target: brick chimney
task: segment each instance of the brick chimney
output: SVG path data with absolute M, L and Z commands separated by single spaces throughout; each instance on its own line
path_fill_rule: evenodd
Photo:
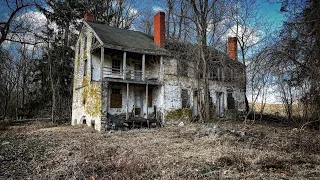
M 236 61 L 238 60 L 237 49 L 237 37 L 228 37 L 228 56 L 229 58 L 234 60 Z
M 154 42 L 159 46 L 162 48 L 165 48 L 165 17 L 165 13 L 163 12 L 158 12 L 154 17 Z
M 94 18 L 92 13 L 90 12 L 86 12 L 84 16 L 84 20 L 90 22 L 94 22 Z

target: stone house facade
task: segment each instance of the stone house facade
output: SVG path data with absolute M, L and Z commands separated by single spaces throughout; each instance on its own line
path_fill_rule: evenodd
M 86 124 L 93 127 L 97 130 L 102 131 L 106 129 L 110 124 L 110 118 L 117 116 L 127 120 L 131 117 L 154 118 L 161 120 L 163 122 L 169 119 L 173 119 L 180 120 L 189 119 L 198 114 L 198 103 L 202 100 L 201 89 L 198 89 L 197 80 L 192 75 L 192 70 L 187 68 L 185 73 L 181 74 L 179 70 L 181 66 L 180 61 L 172 56 L 172 52 L 165 40 L 165 14 L 159 11 L 154 18 L 154 37 L 140 32 L 120 29 L 102 24 L 94 23 L 92 15 L 88 12 L 85 16 L 76 46 L 74 76 L 72 114 L 72 125 L 79 124 Z M 209 84 L 210 99 L 214 107 L 216 115 L 224 117 L 226 109 L 233 109 L 240 110 L 244 108 L 244 93 L 238 79 L 230 78 L 226 78 L 226 72 L 236 77 L 236 73 L 243 74 L 243 65 L 237 61 L 236 56 L 237 47 L 235 38 L 229 38 L 228 53 L 229 57 L 225 55 L 226 66 L 219 66 L 210 74 L 211 78 Z

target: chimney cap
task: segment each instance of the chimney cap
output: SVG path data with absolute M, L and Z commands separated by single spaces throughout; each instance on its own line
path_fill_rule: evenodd
M 84 16 L 84 20 L 90 22 L 94 22 L 94 20 L 93 13 L 89 11 L 87 12 L 86 12 Z

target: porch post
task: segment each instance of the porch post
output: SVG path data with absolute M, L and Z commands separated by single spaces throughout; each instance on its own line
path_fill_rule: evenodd
M 145 54 L 143 54 L 142 57 L 142 81 L 145 81 Z
M 126 120 L 130 119 L 129 118 L 129 114 L 128 112 L 129 106 L 128 108 L 129 100 L 129 83 L 127 83 L 127 89 L 126 102 Z
M 100 69 L 101 67 L 100 72 L 100 80 L 102 81 L 103 80 L 103 76 L 104 62 L 104 48 L 102 45 L 101 50 L 101 65 Z
M 148 84 L 146 84 L 146 118 L 148 118 Z
M 123 55 L 123 80 L 126 80 L 126 52 L 124 52 Z
M 164 75 L 163 72 L 164 74 L 163 69 L 163 56 L 160 56 L 160 81 L 163 81 L 163 77 Z

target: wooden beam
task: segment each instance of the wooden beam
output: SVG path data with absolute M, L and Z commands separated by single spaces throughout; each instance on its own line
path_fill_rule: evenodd
M 129 118 L 129 111 L 128 113 L 129 107 L 128 108 L 129 102 L 129 83 L 127 83 L 127 89 L 126 102 L 126 120 L 130 119 Z
M 146 84 L 146 118 L 148 118 L 148 84 Z
M 124 50 L 123 55 L 123 80 L 126 80 L 126 53 Z
M 104 62 L 104 48 L 102 45 L 101 50 L 101 65 L 100 69 L 101 67 L 100 72 L 100 80 L 102 81 L 103 80 L 103 76 Z
M 145 54 L 143 54 L 142 57 L 142 81 L 145 81 Z

